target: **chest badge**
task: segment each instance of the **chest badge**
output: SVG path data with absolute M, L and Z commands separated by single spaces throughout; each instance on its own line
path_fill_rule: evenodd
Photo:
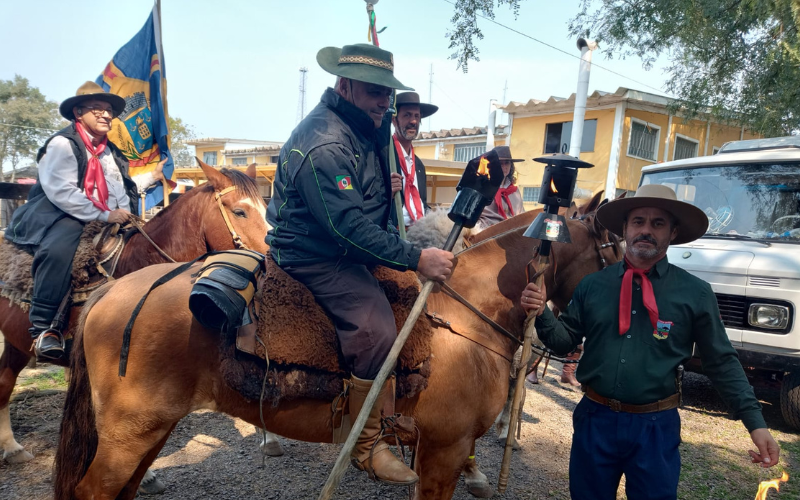
M 653 335 L 656 339 L 663 340 L 668 338 L 671 328 L 675 324 L 670 321 L 664 321 L 659 319 L 657 322 L 656 328 L 653 333 Z

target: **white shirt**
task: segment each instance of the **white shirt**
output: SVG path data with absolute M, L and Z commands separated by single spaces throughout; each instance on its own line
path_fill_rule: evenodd
M 78 186 L 78 165 L 69 140 L 62 136 L 56 136 L 49 143 L 44 155 L 38 165 L 39 181 L 46 195 L 53 204 L 66 213 L 84 222 L 89 222 L 95 220 L 107 221 L 110 212 L 103 211 L 95 206 Z M 124 187 L 122 176 L 108 147 L 99 157 L 103 170 L 109 193 L 107 204 L 110 210 L 121 208 L 128 210 L 130 206 L 130 201 Z M 91 155 L 87 148 L 87 156 Z
M 406 152 L 402 144 L 398 141 L 399 146 L 406 163 L 407 167 L 411 168 L 411 174 L 413 178 L 413 184 L 419 191 L 418 181 L 414 162 L 413 147 L 410 154 Z M 403 199 L 403 214 L 404 224 L 406 227 L 410 226 L 413 222 L 410 217 L 405 203 L 405 199 Z M 399 172 L 403 178 L 403 185 L 405 188 L 405 173 L 401 165 L 398 165 Z

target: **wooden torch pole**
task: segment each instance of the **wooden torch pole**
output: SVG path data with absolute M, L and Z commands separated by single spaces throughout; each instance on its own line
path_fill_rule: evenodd
M 525 331 L 520 361 L 520 365 L 515 382 L 515 390 L 508 427 L 508 432 L 498 482 L 498 493 L 504 493 L 507 487 L 514 440 L 515 434 L 514 430 L 520 417 L 526 372 L 525 367 L 532 351 L 532 341 L 535 328 L 533 323 L 534 319 L 532 317 Z M 544 269 L 549 263 L 549 250 L 547 257 L 540 254 L 538 262 L 538 270 Z M 543 278 L 543 272 L 536 280 L 536 285 L 541 286 Z M 551 243 L 543 241 L 542 245 Z M 529 314 L 536 315 L 535 310 Z

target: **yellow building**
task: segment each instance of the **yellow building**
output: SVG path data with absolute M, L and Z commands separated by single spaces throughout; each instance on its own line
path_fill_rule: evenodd
M 636 191 L 643 166 L 661 162 L 714 154 L 725 142 L 758 137 L 741 126 L 716 123 L 705 116 L 690 121 L 668 113 L 669 98 L 626 88 L 619 88 L 615 93 L 596 91 L 587 100 L 580 159 L 595 164 L 594 168 L 579 170 L 576 198 L 583 198 L 605 189 L 606 195 L 616 196 L 626 191 Z M 531 100 L 526 103 L 513 102 L 501 107 L 509 116 L 510 130 L 507 143 L 515 156 L 527 160 L 517 164 L 519 173 L 518 184 L 522 190 L 526 207 L 533 208 L 538 197 L 544 165 L 530 160 L 547 153 L 569 153 L 575 94 L 567 98 L 552 97 L 545 101 Z
M 280 149 L 283 142 L 222 138 L 204 138 L 186 142 L 195 147 L 195 156 L 212 166 L 234 168 L 244 170 L 251 164 L 256 163 L 257 181 L 261 195 L 267 200 L 271 197 L 271 191 Z M 177 181 L 191 182 L 195 186 L 205 182 L 205 177 L 198 166 L 177 166 L 172 178 Z

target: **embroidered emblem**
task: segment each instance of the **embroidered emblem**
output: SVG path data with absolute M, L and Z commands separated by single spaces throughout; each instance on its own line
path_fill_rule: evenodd
M 340 175 L 336 176 L 336 180 L 337 184 L 339 190 L 351 190 L 353 189 L 351 181 L 351 177 L 346 175 Z
M 662 340 L 668 338 L 671 327 L 675 324 L 670 321 L 657 320 L 657 327 L 655 331 L 654 329 L 653 336 L 657 339 Z

